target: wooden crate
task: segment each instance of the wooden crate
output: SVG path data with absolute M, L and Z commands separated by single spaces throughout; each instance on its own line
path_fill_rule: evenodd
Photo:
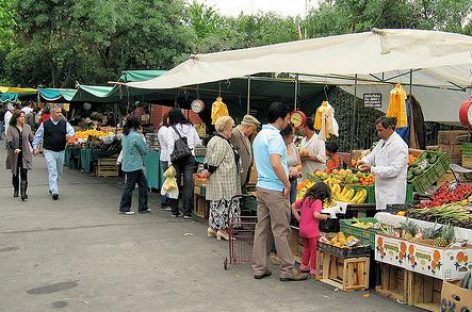
M 117 158 L 110 157 L 108 158 L 101 158 L 97 160 L 97 164 L 95 168 L 95 172 L 97 177 L 118 177 L 119 175 L 119 168 L 116 164 Z
M 377 273 L 379 276 L 378 281 L 380 281 L 380 284 L 376 285 L 376 291 L 383 296 L 391 298 L 407 303 L 408 301 L 408 273 L 405 269 L 394 266 L 389 264 L 383 263 L 379 263 Z
M 442 285 L 443 281 L 439 279 L 423 275 L 413 272 L 408 272 L 408 304 L 415 307 L 429 311 L 436 312 L 440 310 L 441 297 L 441 293 Z
M 319 250 L 317 254 L 316 275 L 316 279 L 320 281 L 345 291 L 368 290 L 369 288 L 369 278 L 370 258 L 366 257 L 354 258 L 340 258 L 328 253 Z
M 198 194 L 194 194 L 194 213 L 196 216 L 206 220 L 209 218 L 209 201 L 206 200 L 205 197 Z
M 291 226 L 291 232 L 289 244 L 294 258 L 296 262 L 301 263 L 301 258 L 303 253 L 304 243 L 304 239 L 300 237 L 299 236 L 299 230 L 297 227 Z
M 468 131 L 466 130 L 449 130 L 447 131 L 438 131 L 438 144 L 441 145 L 448 145 L 459 144 L 468 139 Z

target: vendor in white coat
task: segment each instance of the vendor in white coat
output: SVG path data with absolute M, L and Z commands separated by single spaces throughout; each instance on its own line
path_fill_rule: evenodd
M 359 166 L 359 170 L 366 172 L 371 172 L 375 177 L 375 188 L 376 210 L 385 210 L 388 204 L 404 204 L 406 199 L 408 147 L 402 138 L 395 132 L 396 118 L 380 117 L 376 122 L 376 129 L 380 140 L 371 153 L 362 159 Z

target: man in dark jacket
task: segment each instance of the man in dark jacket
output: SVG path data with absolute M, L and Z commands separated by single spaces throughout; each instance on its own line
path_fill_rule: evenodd
M 63 176 L 64 156 L 65 147 L 68 138 L 72 137 L 75 133 L 72 127 L 63 116 L 61 107 L 55 107 L 51 112 L 51 118 L 42 123 L 37 130 L 33 143 L 34 154 L 37 155 L 39 152 L 38 147 L 41 142 L 43 142 L 44 155 L 48 169 L 49 183 L 49 192 L 54 200 L 59 199 L 59 191 L 58 184 L 59 178 Z

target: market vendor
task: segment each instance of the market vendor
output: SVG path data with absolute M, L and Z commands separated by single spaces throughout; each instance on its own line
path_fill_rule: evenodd
M 298 129 L 300 134 L 304 136 L 300 144 L 300 148 L 299 155 L 302 161 L 302 174 L 304 179 L 308 178 L 308 175 L 320 170 L 323 171 L 326 169 L 326 157 L 325 142 L 320 140 L 317 135 L 314 128 L 314 120 L 312 117 L 308 117 L 304 125 Z
M 376 122 L 376 129 L 380 140 L 370 154 L 363 158 L 359 164 L 359 170 L 366 172 L 371 172 L 375 177 L 375 188 L 376 210 L 385 210 L 389 204 L 404 204 L 406 199 L 408 147 L 402 138 L 395 132 L 396 118 L 380 117 Z

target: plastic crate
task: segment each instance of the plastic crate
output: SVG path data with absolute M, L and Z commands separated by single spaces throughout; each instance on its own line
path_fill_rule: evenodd
M 462 150 L 463 154 L 463 155 L 470 156 L 472 156 L 472 143 L 464 143 L 462 144 L 463 152 Z
M 360 218 L 358 219 L 345 219 L 340 221 L 340 231 L 344 233 L 346 237 L 347 236 L 352 235 L 359 239 L 362 245 L 370 245 L 370 249 L 374 249 L 375 245 L 375 236 L 379 230 L 373 229 L 364 229 L 352 226 L 352 224 L 358 220 L 365 223 L 371 222 L 372 223 L 378 223 L 378 220 L 374 218 Z
M 322 220 L 319 222 L 319 229 L 321 232 L 328 233 L 336 233 L 340 231 L 340 219 L 338 219 L 342 216 L 338 214 L 336 219 L 332 219 Z
M 369 257 L 370 255 L 370 247 L 368 246 L 364 246 L 349 248 L 340 248 L 332 245 L 319 242 L 318 245 L 317 249 L 324 252 L 328 253 L 340 258 L 346 258 Z
M 369 185 L 353 184 L 349 184 L 348 186 L 357 192 L 360 189 L 366 189 L 368 194 L 366 199 L 365 203 L 375 203 L 375 186 L 373 185 Z

